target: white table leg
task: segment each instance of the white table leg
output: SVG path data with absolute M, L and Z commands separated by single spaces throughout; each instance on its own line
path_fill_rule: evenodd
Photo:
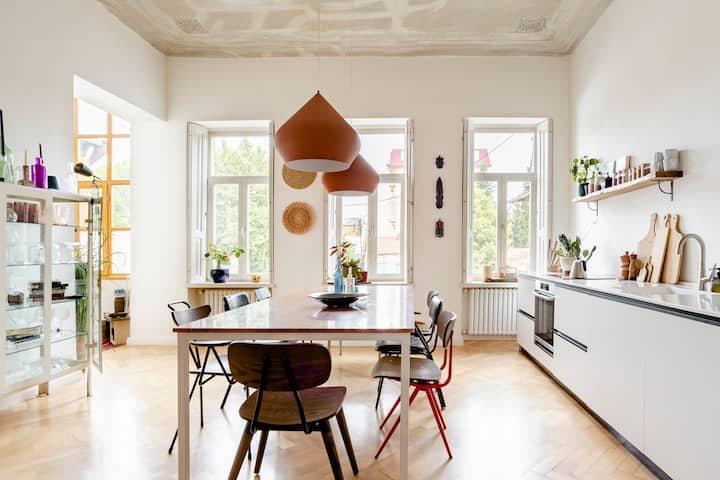
M 402 337 L 401 342 L 401 410 L 400 437 L 400 480 L 408 480 L 408 471 L 409 457 L 408 453 L 409 433 L 409 394 L 410 372 L 410 336 L 409 334 Z
M 178 439 L 177 443 L 178 461 L 178 480 L 189 480 L 190 476 L 189 428 L 189 403 L 188 399 L 189 395 L 189 342 L 187 334 L 181 333 L 177 333 L 177 372 L 178 376 L 177 380 L 178 392 Z

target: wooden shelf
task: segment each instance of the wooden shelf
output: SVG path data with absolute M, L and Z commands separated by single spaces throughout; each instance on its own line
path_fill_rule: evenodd
M 657 185 L 664 182 L 670 182 L 683 177 L 683 171 L 665 171 L 663 172 L 657 172 L 636 180 L 600 190 L 600 191 L 591 193 L 582 197 L 575 197 L 572 202 L 579 203 L 588 203 L 595 202 L 620 195 L 642 189 Z

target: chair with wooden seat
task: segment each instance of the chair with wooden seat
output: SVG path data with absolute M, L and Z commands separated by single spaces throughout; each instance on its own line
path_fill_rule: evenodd
M 416 322 L 415 331 L 411 336 L 410 349 L 411 355 L 419 355 L 432 360 L 432 355 L 436 348 L 438 341 L 436 333 L 436 325 L 438 317 L 443 307 L 443 302 L 437 291 L 431 290 L 428 294 L 427 299 L 429 326 L 427 330 L 423 331 Z M 376 351 L 381 355 L 399 356 L 401 352 L 399 341 L 380 340 L 376 342 Z M 378 382 L 375 410 L 378 408 L 382 392 L 383 384 L 383 378 L 380 378 Z M 445 408 L 445 402 L 441 390 L 437 390 L 441 406 Z
M 443 311 L 439 316 L 437 324 L 437 331 L 443 346 L 443 362 L 440 367 L 431 359 L 414 357 L 410 359 L 410 385 L 413 389 L 409 401 L 411 406 L 420 392 L 424 392 L 426 396 L 449 457 L 452 458 L 452 453 L 445 434 L 446 424 L 440 407 L 434 394 L 434 390 L 446 387 L 450 382 L 452 378 L 453 350 L 453 338 L 456 315 L 449 311 Z M 396 356 L 387 356 L 380 359 L 374 366 L 372 375 L 376 378 L 384 378 L 399 381 L 400 377 L 400 358 Z M 378 458 L 399 425 L 401 415 L 399 415 L 376 453 L 375 458 Z M 400 403 L 399 396 L 381 424 L 380 429 L 384 427 Z M 446 379 L 442 379 L 443 373 L 447 370 Z
M 270 290 L 266 287 L 260 287 L 262 288 L 257 288 L 255 291 L 255 297 L 256 301 L 260 301 L 265 300 L 271 298 L 271 294 Z
M 248 305 L 250 301 L 247 293 L 241 292 L 236 294 L 228 295 L 223 297 L 224 310 L 227 311 L 242 307 Z
M 301 431 L 307 434 L 321 432 L 334 477 L 337 480 L 343 479 L 342 471 L 329 420 L 336 418 L 349 458 L 353 473 L 359 473 L 342 407 L 347 387 L 319 387 L 329 379 L 331 371 L 331 359 L 329 351 L 323 345 L 308 343 L 293 343 L 266 344 L 247 342 L 233 342 L 228 349 L 230 366 L 234 380 L 257 390 L 240 406 L 239 416 L 247 422 L 228 478 L 232 480 L 237 478 L 254 434 L 260 430 L 261 435 L 254 472 L 259 474 L 269 431 Z
M 216 377 L 224 377 L 228 385 L 220 407 L 223 410 L 232 386 L 236 383 L 230 372 L 227 356 L 218 354 L 217 348 L 227 346 L 232 342 L 228 341 L 195 341 L 190 341 L 189 350 L 194 366 L 189 373 L 195 377 L 189 396 L 189 402 L 192 398 L 195 390 L 199 385 L 200 405 L 200 425 L 204 428 L 203 386 Z M 211 314 L 211 307 L 207 305 L 192 308 L 187 301 L 176 301 L 168 304 L 173 322 L 177 326 L 183 325 L 193 321 L 207 317 Z M 178 434 L 177 429 L 167 452 L 171 455 Z M 205 348 L 205 355 L 201 356 L 201 348 Z M 185 309 L 178 309 L 177 305 L 183 305 Z

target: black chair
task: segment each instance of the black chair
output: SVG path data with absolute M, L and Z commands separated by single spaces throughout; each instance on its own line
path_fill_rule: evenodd
M 189 373 L 195 376 L 189 397 L 190 402 L 195 390 L 199 385 L 200 397 L 200 418 L 201 428 L 204 427 L 203 385 L 220 375 L 227 380 L 228 385 L 220 407 L 224 408 L 231 388 L 236 383 L 230 372 L 227 355 L 219 355 L 216 348 L 230 345 L 231 341 L 191 341 L 189 346 L 190 354 L 194 367 Z M 168 304 L 174 324 L 178 326 L 209 316 L 211 312 L 211 306 L 205 305 L 193 308 L 187 301 L 179 301 Z M 178 434 L 177 429 L 167 453 L 172 454 Z M 201 361 L 200 348 L 205 348 L 205 354 Z M 176 305 L 184 305 L 185 309 L 176 309 Z M 214 355 L 210 359 L 210 353 Z
M 410 350 L 410 355 L 420 355 L 428 359 L 432 360 L 432 354 L 437 347 L 438 340 L 437 335 L 437 321 L 443 307 L 443 303 L 442 299 L 436 291 L 431 290 L 427 296 L 428 314 L 430 324 L 427 331 L 422 331 L 416 323 L 414 332 L 411 337 Z M 376 349 L 380 356 L 397 356 L 401 354 L 400 342 L 394 341 L 381 340 L 376 343 Z M 381 376 L 378 381 L 377 393 L 375 409 L 378 408 L 381 396 L 384 380 Z M 445 401 L 441 390 L 437 390 L 438 395 L 441 407 L 445 408 Z
M 254 474 L 259 474 L 269 431 L 301 431 L 307 434 L 321 432 L 335 480 L 343 480 L 342 471 L 329 420 L 335 417 L 348 454 L 353 473 L 357 475 L 358 469 L 343 409 L 346 387 L 318 387 L 328 381 L 331 371 L 331 359 L 329 351 L 323 345 L 308 343 L 296 343 L 264 344 L 248 342 L 233 342 L 228 349 L 230 367 L 235 380 L 257 390 L 241 405 L 239 413 L 246 423 L 228 479 L 235 480 L 240 471 L 253 436 L 259 430 L 261 434 Z
M 255 290 L 255 295 L 256 301 L 260 301 L 268 299 L 271 297 L 271 293 L 269 289 L 266 287 L 262 287 Z
M 225 296 L 224 296 L 223 300 L 224 306 L 224 310 L 227 311 L 242 307 L 247 305 L 250 303 L 249 298 L 247 294 L 243 292 Z

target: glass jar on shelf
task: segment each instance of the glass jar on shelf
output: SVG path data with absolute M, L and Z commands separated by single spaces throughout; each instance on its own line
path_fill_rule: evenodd
M 44 264 L 45 260 L 45 251 L 44 247 L 42 243 L 38 242 L 29 247 L 29 257 L 30 263 L 35 264 Z

